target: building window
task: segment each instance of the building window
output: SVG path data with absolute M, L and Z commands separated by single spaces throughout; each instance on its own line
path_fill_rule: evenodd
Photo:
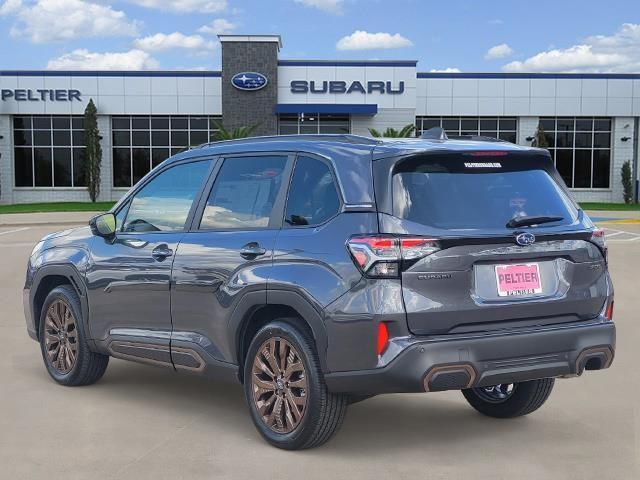
M 14 178 L 16 187 L 86 187 L 82 165 L 84 161 L 85 150 L 84 129 L 84 120 L 82 116 L 32 116 L 13 116 L 14 153 Z
M 219 121 L 221 117 L 197 116 L 112 116 L 113 173 L 113 187 L 130 187 L 134 185 L 153 168 L 166 159 L 188 148 L 193 147 L 215 140 L 215 135 L 218 131 L 215 121 Z
M 279 135 L 298 134 L 346 134 L 350 133 L 350 119 L 349 115 L 328 114 L 300 113 L 302 114 L 281 114 L 279 117 Z
M 517 141 L 517 117 L 429 117 L 425 116 L 416 118 L 416 128 L 418 137 L 424 131 L 434 127 L 440 127 L 444 129 L 448 136 L 462 136 L 460 135 L 483 136 L 497 138 L 513 143 Z
M 551 154 L 557 168 L 567 185 L 572 188 L 610 188 L 611 148 L 611 131 L 612 123 L 611 118 L 573 117 L 541 117 L 540 123 L 544 130 Z

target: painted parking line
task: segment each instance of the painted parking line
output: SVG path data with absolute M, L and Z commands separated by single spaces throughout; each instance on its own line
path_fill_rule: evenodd
M 636 233 L 623 230 L 615 229 L 608 227 L 604 227 L 605 237 L 608 243 L 619 243 L 638 242 L 640 239 L 640 233 Z
M 0 235 L 5 235 L 25 231 L 30 229 L 30 227 L 23 227 L 15 229 L 6 231 L 4 231 L 0 232 Z

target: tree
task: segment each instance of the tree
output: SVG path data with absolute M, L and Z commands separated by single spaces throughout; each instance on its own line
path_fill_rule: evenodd
M 97 124 L 97 110 L 91 98 L 84 112 L 85 153 L 85 157 L 83 165 L 83 171 L 89 195 L 92 202 L 96 202 L 100 192 L 100 179 L 102 156 L 102 151 L 100 143 L 100 136 Z
M 377 130 L 373 128 L 368 129 L 370 133 L 373 137 L 398 138 L 413 137 L 413 134 L 416 128 L 414 124 L 408 124 L 399 130 L 389 127 L 385 131 L 381 133 Z
M 537 128 L 534 136 L 534 140 L 532 142 L 532 146 L 540 148 L 549 148 L 550 146 L 547 140 L 543 126 L 540 121 Z
M 625 203 L 628 204 L 632 203 L 633 194 L 633 190 L 632 171 L 630 161 L 623 162 L 621 169 L 621 180 L 623 188 L 623 198 Z
M 220 121 L 214 120 L 213 122 L 217 131 L 215 135 L 215 140 L 218 141 L 226 140 L 230 140 L 249 137 L 254 131 L 258 128 L 259 124 L 256 124 L 248 126 L 237 127 L 231 130 L 227 129 Z

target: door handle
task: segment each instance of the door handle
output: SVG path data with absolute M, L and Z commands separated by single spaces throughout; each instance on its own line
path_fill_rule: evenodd
M 252 259 L 258 256 L 264 255 L 266 253 L 266 249 L 262 248 L 257 242 L 250 242 L 242 247 L 240 250 L 240 254 L 243 258 L 248 259 Z
M 169 248 L 167 244 L 161 244 L 153 249 L 152 252 L 152 257 L 157 260 L 161 261 L 173 255 L 173 250 Z

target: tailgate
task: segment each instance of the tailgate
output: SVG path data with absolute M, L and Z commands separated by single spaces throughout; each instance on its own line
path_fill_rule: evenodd
M 602 310 L 608 294 L 608 284 L 605 261 L 599 249 L 589 241 L 576 239 L 543 241 L 525 247 L 511 244 L 453 245 L 424 258 L 402 272 L 403 299 L 406 307 L 409 328 L 415 335 L 462 333 L 525 326 L 537 326 L 595 318 Z

